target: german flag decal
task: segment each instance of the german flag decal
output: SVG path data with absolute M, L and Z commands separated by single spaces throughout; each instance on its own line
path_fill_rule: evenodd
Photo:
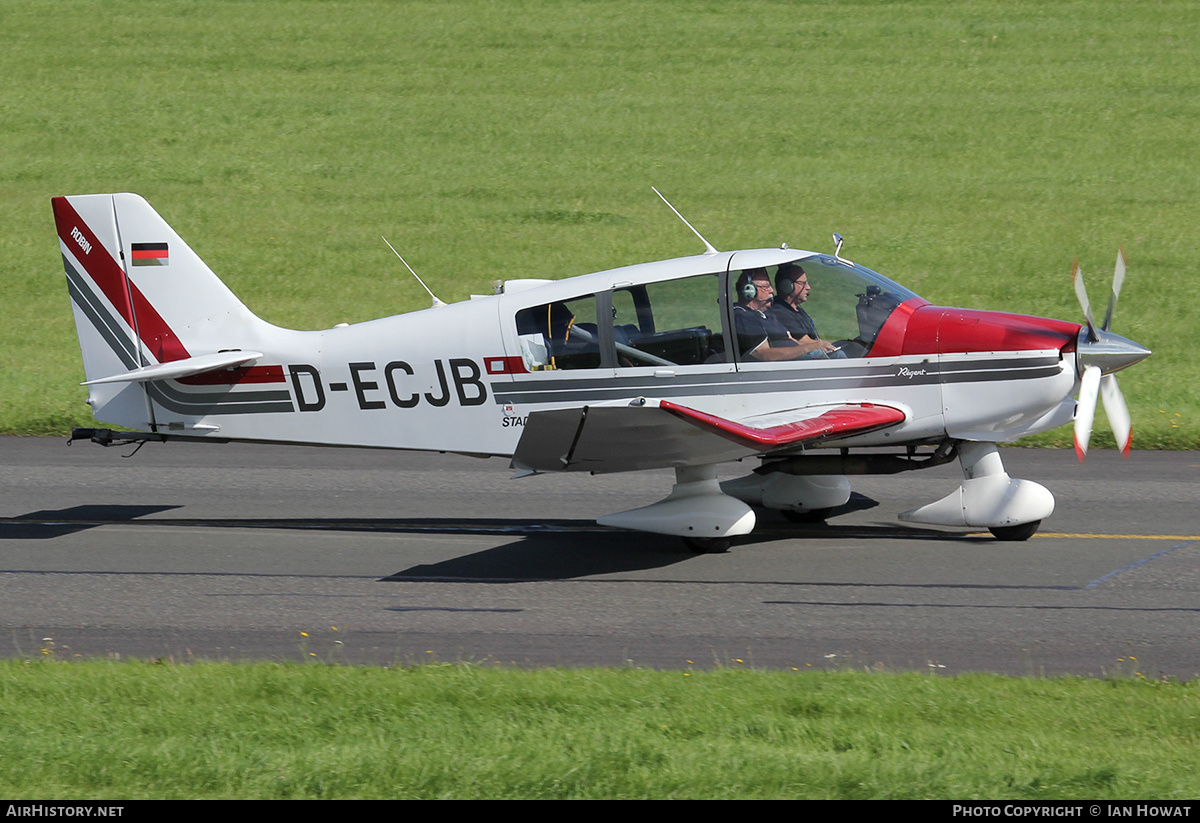
M 131 247 L 132 266 L 169 266 L 169 251 L 167 242 L 161 243 L 133 243 Z

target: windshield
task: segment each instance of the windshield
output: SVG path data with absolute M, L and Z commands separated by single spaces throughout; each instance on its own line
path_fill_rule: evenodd
M 898 305 L 917 295 L 872 271 L 829 255 L 813 255 L 779 265 L 730 271 L 730 299 L 736 335 L 735 357 L 742 362 L 767 362 L 866 357 L 884 323 Z
M 898 305 L 918 295 L 875 272 L 858 265 L 843 262 L 830 255 L 814 255 L 797 262 L 807 274 L 812 289 L 802 307 L 813 319 L 823 339 L 830 340 L 844 340 L 855 341 L 868 351 L 882 325 Z

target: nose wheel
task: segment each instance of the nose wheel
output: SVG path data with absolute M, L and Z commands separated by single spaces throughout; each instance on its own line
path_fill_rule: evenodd
M 964 479 L 958 488 L 942 499 L 899 515 L 903 521 L 937 525 L 979 527 L 988 528 L 997 539 L 1007 541 L 1024 541 L 1035 533 L 1042 520 L 1054 511 L 1054 496 L 1045 488 L 1031 481 L 1011 478 L 1004 469 L 996 444 L 988 442 L 964 442 L 959 445 L 958 456 Z
M 1035 534 L 1040 526 L 1041 520 L 1034 521 L 1014 526 L 1004 526 L 990 527 L 989 530 L 996 539 L 1003 541 L 1023 541 L 1027 540 Z

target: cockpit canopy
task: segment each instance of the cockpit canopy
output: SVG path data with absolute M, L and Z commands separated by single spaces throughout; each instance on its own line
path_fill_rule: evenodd
M 775 293 L 779 280 L 797 278 L 797 264 L 807 276 L 809 291 L 799 306 L 817 337 L 836 343 L 839 357 L 862 357 L 868 355 L 880 328 L 898 305 L 918 295 L 870 270 L 829 255 L 802 255 L 778 265 L 621 284 L 610 289 L 528 307 L 516 312 L 516 328 L 526 369 L 535 370 L 696 366 L 707 364 L 760 361 L 765 347 L 779 350 L 797 348 L 798 331 L 788 332 L 774 313 L 784 311 L 784 297 Z M 741 288 L 752 278 L 760 282 L 765 274 L 771 288 L 747 292 Z M 795 355 L 786 350 L 771 360 L 823 359 L 830 355 Z M 737 265 L 740 252 L 733 255 L 732 264 Z

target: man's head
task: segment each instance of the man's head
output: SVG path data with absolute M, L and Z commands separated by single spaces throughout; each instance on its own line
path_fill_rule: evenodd
M 775 280 L 775 291 L 779 298 L 794 306 L 807 301 L 811 289 L 806 273 L 797 263 L 785 263 L 778 268 Z
M 739 278 L 737 286 L 739 299 L 749 307 L 756 310 L 763 310 L 770 304 L 773 294 L 770 278 L 765 269 L 751 269 L 743 272 Z

